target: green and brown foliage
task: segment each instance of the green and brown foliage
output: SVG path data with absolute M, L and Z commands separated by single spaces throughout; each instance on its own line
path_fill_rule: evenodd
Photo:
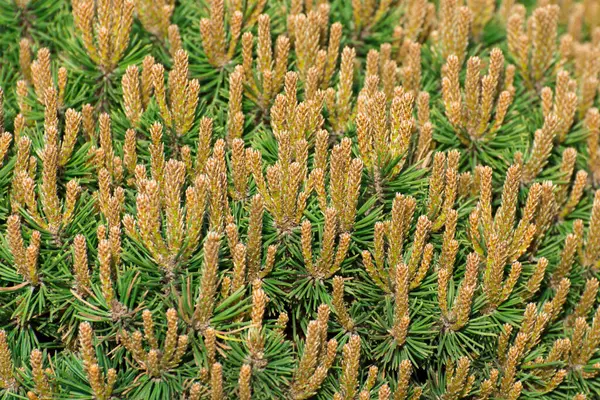
M 515 400 L 579 400 L 600 398 L 600 6 L 598 0 L 554 1 L 357 0 L 0 0 L 0 399 L 130 399 Z

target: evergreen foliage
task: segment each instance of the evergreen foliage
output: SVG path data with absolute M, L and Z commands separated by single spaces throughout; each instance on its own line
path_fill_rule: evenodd
M 571 1 L 413 0 L 0 0 L 0 399 L 235 399 L 436 400 L 600 399 L 600 373 L 600 1 Z

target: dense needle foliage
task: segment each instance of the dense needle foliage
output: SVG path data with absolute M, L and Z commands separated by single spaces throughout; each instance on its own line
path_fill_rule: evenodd
M 310 399 L 361 400 L 554 399 L 600 399 L 600 95 L 600 1 L 528 0 L 522 4 L 511 0 L 245 0 L 0 0 L 0 399 Z

